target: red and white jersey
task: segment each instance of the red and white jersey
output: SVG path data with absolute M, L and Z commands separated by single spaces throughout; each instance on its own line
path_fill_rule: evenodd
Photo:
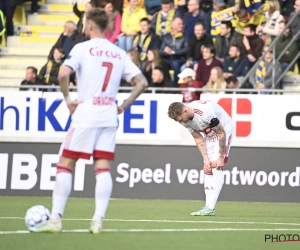
M 213 136 L 216 134 L 209 125 L 213 118 L 218 118 L 225 131 L 227 136 L 234 132 L 234 126 L 233 122 L 231 118 L 223 108 L 219 105 L 211 101 L 198 100 L 200 101 L 194 101 L 188 104 L 194 111 L 194 118 L 187 123 L 182 123 L 183 126 L 187 128 L 190 132 L 197 131 L 201 133 L 204 137 L 204 138 Z
M 71 51 L 63 64 L 73 69 L 77 73 L 78 101 L 83 101 L 83 103 L 79 104 L 72 117 L 72 122 L 71 127 L 117 127 L 117 105 L 115 102 L 116 94 L 117 94 L 122 76 L 129 81 L 135 76 L 141 73 L 140 69 L 134 64 L 125 51 L 116 46 L 106 39 L 97 38 L 77 44 Z

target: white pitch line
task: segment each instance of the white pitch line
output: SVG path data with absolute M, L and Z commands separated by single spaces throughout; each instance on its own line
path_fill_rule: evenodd
M 221 228 L 201 229 L 194 228 L 190 229 L 189 228 L 185 229 L 104 229 L 103 232 L 109 232 L 113 233 L 124 232 L 154 232 L 200 232 L 221 231 L 297 231 L 300 229 L 290 229 L 284 228 L 276 229 L 272 228 L 268 229 L 252 228 L 239 228 L 241 229 L 235 228 Z M 30 231 L 26 230 L 18 230 L 14 231 L 0 231 L 0 235 L 19 234 L 27 234 L 31 233 Z M 64 230 L 61 232 L 66 233 L 87 233 L 90 231 L 86 229 L 75 229 L 73 230 Z
M 169 220 L 140 220 L 122 219 L 105 219 L 105 221 L 124 222 L 148 222 L 167 223 L 198 223 L 221 224 L 243 224 L 262 225 L 276 225 L 295 226 L 300 226 L 300 223 L 293 223 L 269 222 L 239 222 L 219 221 L 189 221 Z M 91 219 L 80 218 L 76 219 L 72 218 L 65 218 L 62 220 L 69 221 L 90 221 Z M 24 220 L 24 218 L 22 217 L 0 217 L 0 221 L 2 219 L 20 219 Z

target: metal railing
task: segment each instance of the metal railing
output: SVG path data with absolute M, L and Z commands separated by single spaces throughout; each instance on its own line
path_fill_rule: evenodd
M 284 89 L 286 90 L 274 89 L 243 89 L 239 88 L 231 89 L 216 89 L 194 88 L 171 88 L 149 87 L 144 91 L 149 93 L 156 94 L 157 90 L 159 92 L 174 92 L 175 94 L 183 91 L 198 92 L 204 93 L 207 92 L 229 92 L 235 94 L 241 94 L 245 93 L 246 94 L 250 93 L 259 94 L 283 93 L 295 93 L 300 94 L 300 89 L 298 90 L 290 90 Z M 34 91 L 38 91 L 44 89 L 48 89 L 59 90 L 60 93 L 60 87 L 58 86 L 47 86 L 43 85 L 37 86 L 39 85 L 32 86 L 24 85 L 14 86 L 0 85 L 0 90 L 1 88 L 5 89 L 7 88 L 11 89 L 12 88 L 21 89 L 19 88 L 32 90 Z M 135 87 L 120 87 L 119 90 L 124 91 L 130 91 Z M 70 90 L 75 90 L 77 89 L 76 85 L 75 87 L 69 87 Z
M 300 50 L 298 53 L 282 74 L 276 80 L 275 77 L 275 68 L 276 60 L 279 61 L 283 55 L 284 55 L 287 50 L 297 38 L 300 34 L 300 30 L 294 35 L 292 39 L 284 49 L 279 55 L 276 59 L 276 57 L 275 48 L 276 44 L 279 40 L 284 34 L 286 30 L 290 28 L 291 25 L 295 19 L 300 13 L 300 11 L 296 12 L 295 13 L 285 26 L 285 27 L 282 32 L 282 33 L 277 36 L 276 37 L 269 46 L 269 47 L 255 63 L 252 67 L 248 72 L 245 77 L 242 81 L 242 84 L 245 83 L 254 72 L 259 64 L 261 60 L 263 60 L 267 53 L 271 50 L 273 51 L 272 60 L 272 66 L 271 70 L 270 67 L 266 73 L 266 76 L 272 69 L 272 89 L 275 89 L 276 86 L 281 80 L 284 76 L 287 71 L 292 67 L 299 57 L 300 55 Z

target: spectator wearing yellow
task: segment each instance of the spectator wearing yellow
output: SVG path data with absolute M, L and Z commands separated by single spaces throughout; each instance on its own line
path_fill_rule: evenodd
M 140 8 L 144 8 L 145 10 L 145 7 L 144 0 L 138 0 L 138 5 Z M 130 0 L 124 0 L 123 7 L 124 9 L 128 7 L 129 5 Z
M 145 9 L 142 8 L 138 6 L 138 1 L 136 0 L 129 0 L 128 2 L 129 6 L 125 8 L 123 13 L 121 27 L 122 34 L 118 37 L 118 41 L 117 43 L 119 47 L 127 52 L 128 50 L 132 48 L 132 44 L 133 40 L 136 35 L 140 30 L 140 20 L 143 18 L 147 17 L 147 13 L 146 13 Z
M 261 58 L 257 67 L 254 72 L 250 76 L 249 80 L 253 87 L 259 89 L 271 89 L 272 87 L 273 77 L 273 73 L 272 71 L 274 67 L 275 74 L 275 78 L 273 79 L 278 79 L 282 72 L 281 65 L 276 59 L 275 63 L 275 67 L 272 62 L 273 51 L 271 50 L 267 53 L 266 53 L 268 49 L 269 49 L 269 45 L 265 45 L 262 54 L 265 53 L 267 54 L 265 54 L 264 58 Z M 279 88 L 279 82 L 275 87 L 275 88 Z
M 242 10 L 238 10 L 238 12 L 236 14 L 236 26 L 235 31 L 238 33 L 242 35 L 244 35 L 244 27 L 249 24 L 250 24 L 250 19 L 251 17 L 249 13 L 244 9 L 240 9 Z
M 279 35 L 278 28 L 279 23 L 284 20 L 283 16 L 280 13 L 280 5 L 278 1 L 279 0 L 269 0 L 267 1 L 266 2 L 266 6 L 267 10 L 265 13 L 266 23 L 263 25 L 258 25 L 256 31 L 257 34 L 264 34 L 268 36 L 266 37 L 273 37 Z
M 59 72 L 62 65 L 63 61 L 62 61 L 65 56 L 65 52 L 63 48 L 55 48 L 54 51 L 53 55 L 53 59 L 49 60 L 42 68 L 39 73 L 38 78 L 46 83 L 46 85 L 53 86 L 57 86 L 59 85 L 58 78 Z M 60 89 L 50 89 L 49 87 L 48 92 L 51 92 L 60 91 Z
M 261 0 L 236 0 L 236 3 L 238 3 L 241 9 L 245 9 L 251 16 L 262 6 L 262 2 L 265 2 Z
M 225 4 L 224 0 L 213 0 L 213 9 L 215 9 L 211 12 L 210 21 L 210 33 L 213 39 L 219 34 L 220 34 L 220 26 L 222 21 L 230 21 L 232 22 L 232 26 L 234 27 L 236 26 L 236 22 L 234 17 L 234 13 L 236 13 L 239 7 L 235 6 L 228 8 L 226 8 L 226 4 Z
M 161 37 L 166 34 L 171 32 L 172 30 L 172 22 L 175 17 L 175 14 L 176 10 L 174 9 L 174 5 L 172 0 L 163 0 L 161 1 L 161 5 L 162 9 L 153 17 L 151 24 L 152 28 L 155 30 L 156 34 L 160 36 Z

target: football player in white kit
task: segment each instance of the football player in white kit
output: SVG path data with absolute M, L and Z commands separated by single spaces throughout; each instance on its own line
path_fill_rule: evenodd
M 53 193 L 53 202 L 50 220 L 35 227 L 29 229 L 34 232 L 60 232 L 62 229 L 62 217 L 66 203 L 72 187 L 72 172 L 78 159 L 89 159 L 92 155 L 94 159 L 94 167 L 96 178 L 95 197 L 96 209 L 91 223 L 90 232 L 96 234 L 100 233 L 102 229 L 102 222 L 106 212 L 112 190 L 112 180 L 110 172 L 110 161 L 114 160 L 115 142 L 115 138 L 118 124 L 117 115 L 121 113 L 134 102 L 134 101 L 144 90 L 148 85 L 147 81 L 139 69 L 128 56 L 127 53 L 110 42 L 105 37 L 105 32 L 108 20 L 108 17 L 103 9 L 93 9 L 88 12 L 86 16 L 86 33 L 90 38 L 90 40 L 76 45 L 72 50 L 64 63 L 59 75 L 59 81 L 63 95 L 72 116 L 72 122 L 68 133 L 61 147 L 60 154 L 60 159 L 57 167 L 56 184 Z M 135 86 L 127 100 L 117 106 L 115 98 L 118 91 L 119 86 L 122 76 L 128 81 L 132 80 Z M 77 72 L 78 92 L 78 97 L 77 101 L 73 101 L 69 96 L 69 77 L 73 70 Z
M 223 168 L 228 159 L 231 141 L 234 133 L 234 125 L 232 120 L 230 117 L 222 107 L 214 102 L 200 100 L 198 101 L 194 101 L 186 105 L 179 102 L 172 103 L 169 107 L 168 116 L 181 124 L 188 129 L 194 138 L 198 148 L 203 157 L 204 163 L 204 186 L 206 198 L 206 205 L 200 211 L 190 213 L 193 216 L 211 216 L 215 215 L 215 206 L 222 188 L 224 180 Z

